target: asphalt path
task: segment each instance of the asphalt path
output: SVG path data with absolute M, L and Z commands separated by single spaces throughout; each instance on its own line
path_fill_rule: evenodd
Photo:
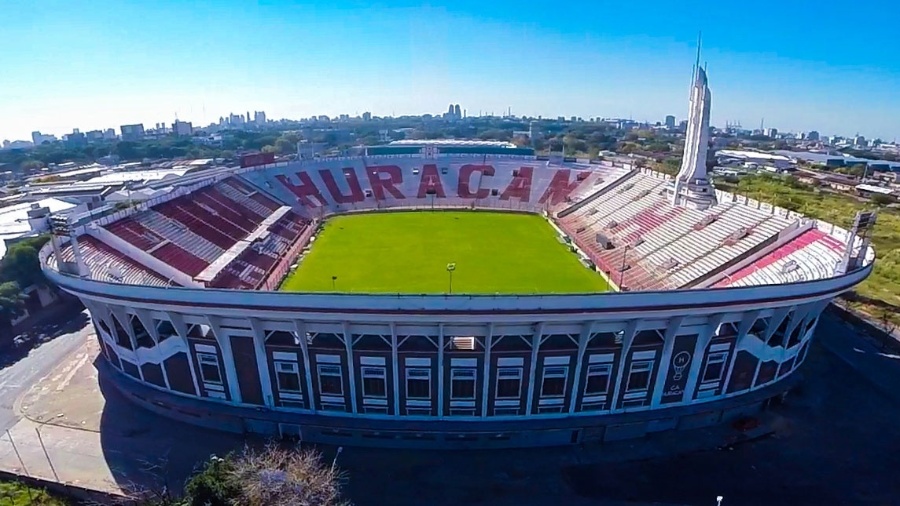
M 36 383 L 51 373 L 68 356 L 76 351 L 85 341 L 92 332 L 92 328 L 87 322 L 86 313 L 68 313 L 59 314 L 56 321 L 42 325 L 39 331 L 28 340 L 20 343 L 18 347 L 0 352 L 0 432 L 4 432 L 15 425 L 22 417 L 15 407 L 16 401 Z

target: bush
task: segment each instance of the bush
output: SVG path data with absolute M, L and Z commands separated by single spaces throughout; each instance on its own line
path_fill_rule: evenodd
M 228 506 L 234 504 L 236 499 L 240 496 L 240 487 L 230 478 L 234 469 L 231 455 L 221 458 L 213 455 L 204 465 L 200 472 L 192 477 L 185 486 L 185 504 L 193 506 Z
M 313 505 L 320 506 L 338 506 L 346 504 L 340 497 L 340 486 L 343 476 L 334 466 L 324 464 L 319 453 L 312 450 L 294 448 L 286 449 L 272 443 L 260 451 L 247 447 L 239 454 L 232 454 L 222 458 L 213 456 L 195 476 L 189 480 L 185 488 L 185 505 L 198 506 L 271 506 Z

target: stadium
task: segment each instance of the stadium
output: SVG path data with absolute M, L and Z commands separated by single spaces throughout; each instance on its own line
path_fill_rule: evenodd
M 91 313 L 104 358 L 116 371 L 116 382 L 133 402 L 172 418 L 229 431 L 297 436 L 311 442 L 361 445 L 465 448 L 544 446 L 622 439 L 664 430 L 703 427 L 753 415 L 789 387 L 805 357 L 819 316 L 832 299 L 868 277 L 875 259 L 868 240 L 875 216 L 859 214 L 851 231 L 713 187 L 706 175 L 710 96 L 704 69 L 696 68 L 683 166 L 675 178 L 625 163 L 536 156 L 533 151 L 505 143 L 468 141 L 404 141 L 367 148 L 363 156 L 324 158 L 197 173 L 180 178 L 172 191 L 131 207 L 103 209 L 55 223 L 53 240 L 40 252 L 46 277 L 80 299 Z

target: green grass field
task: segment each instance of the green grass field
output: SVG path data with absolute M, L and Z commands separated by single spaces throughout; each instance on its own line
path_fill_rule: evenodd
M 609 287 L 601 276 L 584 267 L 573 253 L 557 240 L 556 233 L 543 217 L 535 215 L 465 211 L 374 213 L 340 216 L 329 219 L 298 268 L 283 283 L 282 290 L 289 291 L 375 293 L 448 293 L 450 283 L 447 264 L 456 263 L 452 278 L 452 293 L 496 293 L 511 294 L 604 292 Z M 332 275 L 337 277 L 332 287 Z

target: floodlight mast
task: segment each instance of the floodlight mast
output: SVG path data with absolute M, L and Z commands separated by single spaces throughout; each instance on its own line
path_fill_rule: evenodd
M 448 263 L 446 267 L 449 277 L 449 281 L 448 294 L 452 294 L 452 275 L 456 268 L 456 264 L 454 263 Z

